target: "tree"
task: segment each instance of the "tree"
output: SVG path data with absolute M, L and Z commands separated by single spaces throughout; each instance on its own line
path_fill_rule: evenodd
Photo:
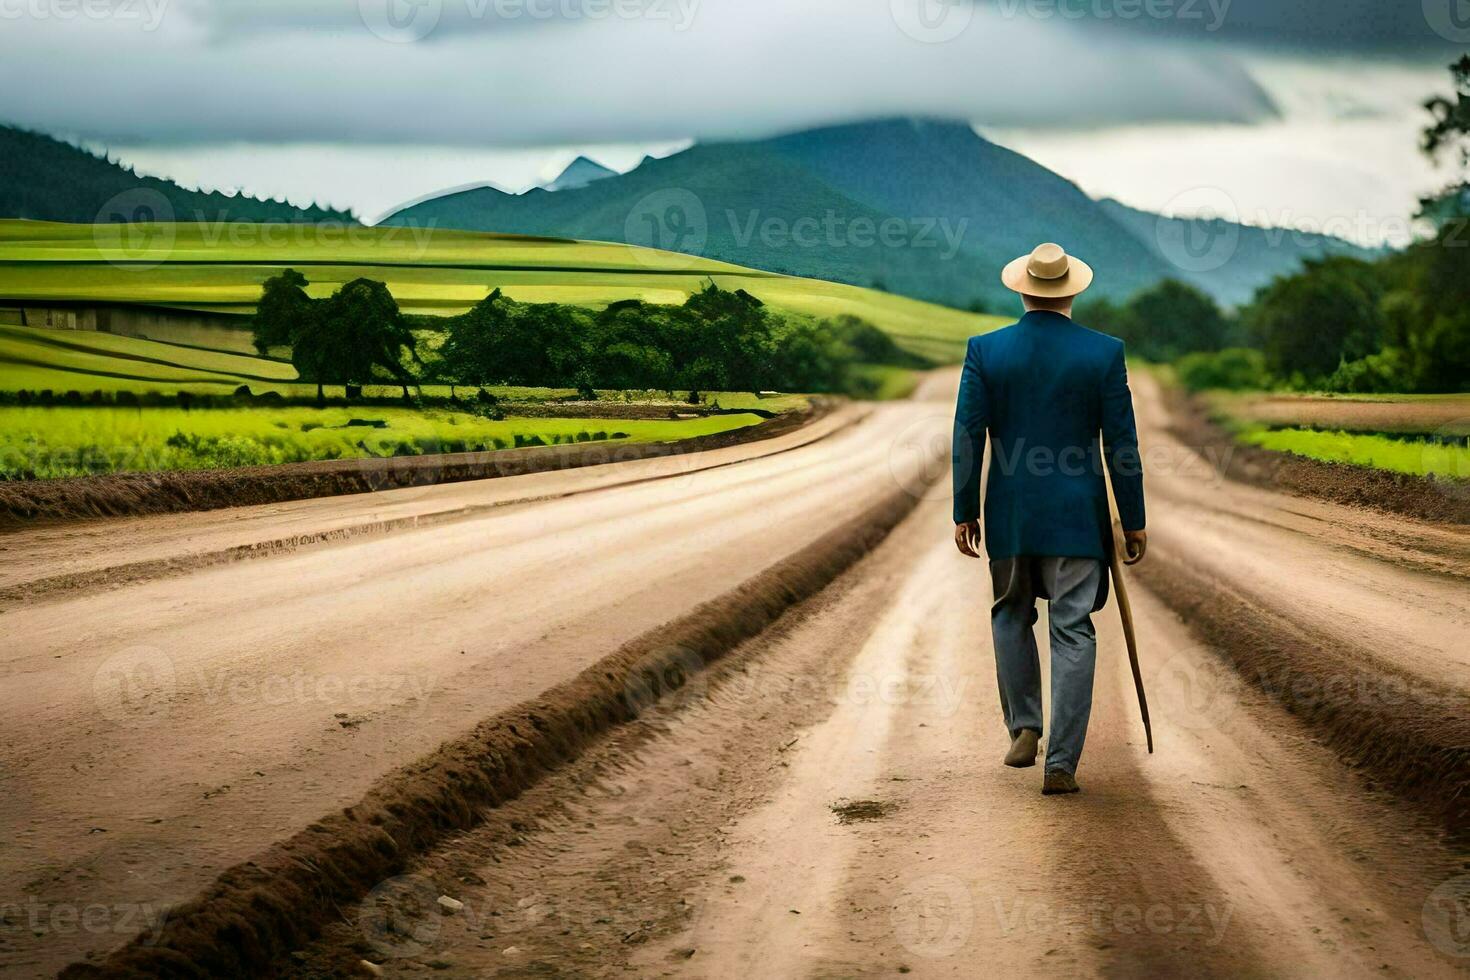
M 1449 184 L 1436 194 L 1421 201 L 1421 213 L 1443 227 L 1446 222 L 1462 223 L 1470 214 L 1470 54 L 1466 54 L 1450 66 L 1454 92 L 1450 97 L 1437 95 L 1427 100 L 1423 106 L 1433 117 L 1433 122 L 1422 131 L 1421 150 L 1432 160 L 1443 163 L 1447 158 L 1455 175 Z
M 1454 392 L 1470 389 L 1470 243 L 1459 238 L 1459 229 L 1453 224 L 1442 229 L 1436 239 L 1415 246 L 1408 251 L 1414 274 L 1415 317 L 1411 320 L 1407 336 L 1417 388 L 1422 391 Z
M 1383 330 L 1383 317 L 1380 307 L 1383 291 L 1378 269 L 1370 263 L 1352 257 L 1337 256 L 1307 261 L 1301 274 L 1277 279 L 1258 293 L 1255 302 L 1246 315 L 1248 327 L 1265 354 L 1269 371 L 1282 378 L 1298 373 L 1310 381 L 1331 375 L 1342 362 L 1356 360 L 1378 351 Z
M 483 387 L 502 380 L 499 345 L 507 318 L 501 290 L 497 288 L 464 314 L 450 318 L 446 326 L 446 337 L 439 350 L 441 376 L 451 384 L 451 396 L 455 384 Z
M 313 316 L 307 320 L 295 334 L 291 349 L 291 361 L 301 378 L 315 383 L 317 387 L 316 401 L 319 408 L 325 403 L 324 388 L 325 383 L 346 383 L 349 379 L 337 359 L 339 344 L 335 337 L 329 335 L 326 324 L 322 316 Z
M 270 349 L 292 346 L 298 333 L 307 328 L 307 322 L 313 314 L 313 302 L 306 292 L 307 279 L 295 270 L 289 268 L 263 282 L 262 292 L 252 324 L 254 346 L 263 357 Z
M 1449 157 L 1456 176 L 1441 192 L 1423 202 L 1422 213 L 1436 222 L 1439 231 L 1432 241 L 1414 246 L 1405 255 L 1413 301 L 1400 300 L 1389 310 L 1390 319 L 1405 324 L 1417 386 L 1420 390 L 1453 391 L 1470 389 L 1470 239 L 1470 159 L 1470 54 L 1466 54 L 1450 66 L 1454 90 L 1453 97 L 1434 96 L 1424 104 L 1435 120 L 1424 130 L 1421 148 L 1433 161 Z
M 1123 340 L 1133 348 L 1138 332 L 1135 326 L 1131 308 L 1125 304 L 1118 303 L 1104 296 L 1082 300 L 1077 304 L 1074 317 L 1077 322 L 1092 329 L 1108 334 Z
M 773 353 L 771 333 L 773 324 L 761 301 L 744 290 L 725 291 L 711 281 L 702 289 L 692 294 L 684 305 L 684 311 L 699 323 L 698 353 L 689 370 L 694 377 L 688 386 L 704 389 L 757 391 L 762 387 L 761 376 Z
M 1200 351 L 1217 351 L 1226 345 L 1229 331 L 1228 322 L 1212 298 L 1198 289 L 1177 280 L 1167 279 L 1130 299 L 1128 323 L 1135 336 L 1125 337 L 1134 353 L 1155 361 L 1171 361 L 1183 354 Z
M 376 368 L 381 368 L 402 385 L 405 400 L 412 375 L 404 364 L 405 351 L 415 358 L 413 334 L 385 284 L 361 277 L 344 285 L 323 304 L 316 315 L 307 319 L 308 327 L 295 336 L 291 358 L 301 376 L 316 382 L 318 404 L 324 401 L 323 384 L 363 385 L 371 382 Z

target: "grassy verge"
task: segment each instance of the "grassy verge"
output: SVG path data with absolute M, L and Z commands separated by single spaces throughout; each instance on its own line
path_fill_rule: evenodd
M 196 410 L 161 407 L 82 407 L 0 407 L 0 479 L 37 479 L 109 473 L 204 469 L 336 459 L 416 455 L 603 441 L 656 442 L 690 438 L 738 429 L 762 421 L 753 413 L 670 420 L 571 418 L 508 418 L 499 422 L 452 410 L 371 407 L 322 409 L 282 407 Z
M 1306 393 L 1205 391 L 1195 396 L 1210 418 L 1244 444 L 1321 462 L 1346 464 L 1410 476 L 1470 480 L 1470 395 L 1327 395 Z M 1173 383 L 1167 368 L 1156 371 L 1162 382 Z
M 1441 442 L 1429 437 L 1417 439 L 1378 434 L 1326 431 L 1302 428 L 1274 429 L 1252 426 L 1238 430 L 1236 437 L 1249 444 L 1273 451 L 1284 452 L 1324 462 L 1343 463 L 1410 475 L 1470 480 L 1470 449 L 1463 445 Z

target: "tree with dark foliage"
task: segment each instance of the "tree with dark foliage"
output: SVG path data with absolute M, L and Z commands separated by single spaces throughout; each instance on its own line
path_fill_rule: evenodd
M 307 321 L 314 313 L 313 304 L 306 291 L 307 279 L 295 270 L 289 268 L 263 282 L 262 292 L 252 324 L 254 346 L 263 357 L 273 348 L 288 348 L 294 345 L 297 335 L 308 327 Z

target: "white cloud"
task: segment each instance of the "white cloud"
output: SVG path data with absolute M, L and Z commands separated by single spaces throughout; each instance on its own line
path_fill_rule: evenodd
M 252 192 L 352 206 L 367 217 L 422 193 L 483 179 L 519 190 L 581 149 L 602 146 L 604 162 L 627 167 L 646 150 L 664 151 L 688 138 L 743 137 L 845 119 L 917 113 L 968 119 L 1098 194 L 1158 209 L 1187 188 L 1204 184 L 1228 189 L 1246 217 L 1264 212 L 1280 223 L 1363 211 L 1402 219 L 1437 180 L 1414 150 L 1418 100 L 1446 76 L 1437 54 L 1399 65 L 1360 54 L 1376 36 L 1393 46 L 1426 33 L 1424 17 L 1371 0 L 1234 0 L 1218 33 L 1183 23 L 1085 23 L 1062 17 L 1005 16 L 996 4 L 976 8 L 937 0 L 359 0 L 113 0 L 108 8 L 43 0 L 0 0 L 0 120 L 107 144 L 145 169 L 204 186 L 242 185 Z M 1279 54 L 1268 58 L 1241 44 L 1276 37 L 1353 47 L 1358 60 L 1335 63 Z M 113 16 L 60 16 L 72 9 L 113 10 Z M 397 43 L 423 29 L 426 10 L 433 21 L 422 41 Z
M 695 6 L 688 28 L 666 19 L 578 19 L 543 30 L 456 33 L 419 43 L 391 43 L 335 13 L 330 31 L 227 32 L 187 7 L 170 11 L 156 32 L 117 22 L 17 21 L 0 37 L 0 117 L 25 125 L 115 141 L 357 141 L 509 146 L 746 135 L 821 121 L 888 114 L 926 114 L 978 119 L 994 125 L 1112 123 L 1146 120 L 1247 121 L 1269 117 L 1272 109 L 1226 48 L 1087 33 L 1074 25 L 976 12 L 960 35 L 946 43 L 926 44 L 903 32 L 887 4 L 854 5 L 833 0 L 683 0 Z
M 988 130 L 987 135 L 1070 177 L 1093 196 L 1111 196 L 1136 207 L 1169 213 L 1187 210 L 1190 201 L 1219 198 L 1218 189 L 1231 201 L 1240 220 L 1257 225 L 1324 231 L 1370 245 L 1402 245 L 1408 240 L 1418 200 L 1448 179 L 1418 152 L 1418 136 L 1427 119 L 1419 105 L 1428 94 L 1446 85 L 1447 72 L 1401 64 L 1256 56 L 1249 66 L 1282 110 L 1281 118 L 1252 125 L 1147 125 L 1088 131 L 1025 128 Z

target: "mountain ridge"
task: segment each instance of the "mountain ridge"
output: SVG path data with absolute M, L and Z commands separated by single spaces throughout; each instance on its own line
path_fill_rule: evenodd
M 171 180 L 139 175 L 131 168 L 42 133 L 0 124 L 0 216 L 76 223 L 121 221 L 225 221 L 307 223 L 324 221 L 358 223 L 353 213 L 313 205 L 305 207 L 238 194 L 191 190 Z
M 616 171 L 583 155 L 579 155 L 553 180 L 541 186 L 548 191 L 555 191 L 579 188 L 601 179 L 617 176 Z
M 1329 253 L 1363 254 L 1367 251 L 1340 239 L 1296 232 L 1274 236 L 1244 225 L 1225 230 L 1237 249 L 1218 263 L 1200 262 L 1178 246 L 1191 223 L 1091 198 L 1070 180 L 976 133 L 968 123 L 935 118 L 894 117 L 814 127 L 760 139 L 700 142 L 667 157 L 648 159 L 631 171 L 552 193 L 449 195 L 422 201 L 384 217 L 385 225 L 432 221 L 443 227 L 625 242 L 687 252 L 755 268 L 879 288 L 960 308 L 993 308 L 1012 301 L 997 279 L 1000 266 L 1044 240 L 1056 240 L 1098 269 L 1096 292 L 1120 299 L 1165 278 L 1177 278 L 1202 288 L 1226 306 L 1243 302 L 1271 279 L 1299 268 L 1303 259 Z

